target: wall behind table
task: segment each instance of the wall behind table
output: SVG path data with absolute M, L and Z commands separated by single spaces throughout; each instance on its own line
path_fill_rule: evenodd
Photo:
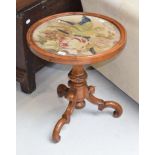
M 138 8 L 139 4 L 138 0 L 132 0 L 128 1 L 120 0 L 88 0 L 81 0 L 82 2 L 83 7 L 84 11 L 89 12 L 93 12 L 103 14 L 111 17 L 114 18 L 124 25 L 127 31 L 127 44 L 124 50 L 117 56 L 111 60 L 105 62 L 99 63 L 94 65 L 94 67 L 106 77 L 110 80 L 121 89 L 128 95 L 136 101 L 138 102 L 139 100 L 139 16 L 138 18 L 139 14 Z

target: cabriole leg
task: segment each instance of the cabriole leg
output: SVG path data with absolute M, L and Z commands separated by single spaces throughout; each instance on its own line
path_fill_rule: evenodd
M 96 97 L 93 95 L 95 92 L 95 87 L 93 86 L 89 86 L 88 89 L 88 94 L 87 99 L 89 102 L 94 104 L 97 105 L 99 110 L 103 110 L 104 108 L 109 107 L 114 109 L 113 115 L 115 118 L 120 117 L 123 111 L 122 107 L 116 102 L 114 101 L 105 101 Z

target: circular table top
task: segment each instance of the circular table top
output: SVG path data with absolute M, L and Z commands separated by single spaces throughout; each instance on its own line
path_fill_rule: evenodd
M 29 29 L 27 34 L 27 38 L 28 44 L 33 53 L 41 58 L 51 62 L 59 63 L 64 64 L 71 64 L 75 65 L 82 64 L 90 64 L 102 61 L 110 58 L 119 53 L 124 46 L 126 42 L 126 33 L 124 27 L 118 22 L 112 18 L 97 14 L 93 13 L 73 12 L 69 12 L 67 13 L 63 13 L 49 16 L 38 21 L 32 25 Z

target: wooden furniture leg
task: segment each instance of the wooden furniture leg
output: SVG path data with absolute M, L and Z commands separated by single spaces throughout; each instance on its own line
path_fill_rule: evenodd
M 115 111 L 113 112 L 113 116 L 117 118 L 117 117 L 121 116 L 122 112 L 123 112 L 122 108 L 117 102 L 113 101 L 105 101 L 101 99 L 97 98 L 93 95 L 95 92 L 95 87 L 93 86 L 89 86 L 88 89 L 88 96 L 86 97 L 89 102 L 94 104 L 98 106 L 98 109 L 102 111 L 104 108 L 109 107 L 113 108 Z
M 78 109 L 80 109 L 84 107 L 85 105 L 85 101 L 83 100 L 87 99 L 90 102 L 96 105 L 97 105 L 99 110 L 102 110 L 107 107 L 110 107 L 114 109 L 113 115 L 114 117 L 118 117 L 121 116 L 122 112 L 123 111 L 121 106 L 117 103 L 113 101 L 105 101 L 101 99 L 97 98 L 93 95 L 95 92 L 95 87 L 93 86 L 87 86 L 87 81 L 86 83 L 87 75 L 87 74 L 83 67 L 84 66 L 78 65 L 77 66 L 73 66 L 72 70 L 70 71 L 68 75 L 70 80 L 68 82 L 68 87 L 63 84 L 60 84 L 57 89 L 58 96 L 60 97 L 64 97 L 69 100 L 69 104 L 65 112 L 62 116 L 62 117 L 57 123 L 54 128 L 52 137 L 54 142 L 59 142 L 60 140 L 60 132 L 64 124 L 66 124 L 70 122 L 70 118 L 72 113 L 75 108 Z
M 62 117 L 57 123 L 54 128 L 52 138 L 54 142 L 59 142 L 61 137 L 60 136 L 60 132 L 64 124 L 66 124 L 70 122 L 70 118 L 72 113 L 74 109 L 75 108 L 80 109 L 84 107 L 85 105 L 85 100 L 84 102 L 85 94 L 86 93 L 84 93 L 87 88 L 85 78 L 86 80 L 87 75 L 84 71 L 83 67 L 75 66 L 74 66 L 68 75 L 70 79 L 68 82 L 68 84 L 69 88 L 63 84 L 60 84 L 57 89 L 58 96 L 60 97 L 64 97 L 69 100 L 69 104 L 65 112 L 62 116 Z
M 70 118 L 73 111 L 75 107 L 75 102 L 70 101 L 68 106 L 65 112 L 62 116 L 62 117 L 57 123 L 55 126 L 54 130 L 53 131 L 53 137 L 52 135 L 54 142 L 59 142 L 61 137 L 60 136 L 60 132 L 62 128 L 64 125 L 65 124 L 69 123 L 70 122 Z

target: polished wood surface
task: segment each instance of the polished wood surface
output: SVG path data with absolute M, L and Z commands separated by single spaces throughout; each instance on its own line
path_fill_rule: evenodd
M 75 64 L 73 65 L 80 64 L 91 64 L 106 60 L 111 58 L 120 52 L 123 47 L 125 46 L 126 40 L 126 32 L 124 28 L 120 23 L 113 19 L 109 17 L 102 15 L 94 13 L 76 12 L 66 12 L 68 13 L 64 13 L 58 14 L 44 18 L 32 25 L 28 31 L 27 35 L 27 39 L 29 46 L 34 54 L 35 54 L 39 57 L 50 62 L 53 62 L 63 64 Z M 92 16 L 104 19 L 110 22 L 116 26 L 120 32 L 120 40 L 110 49 L 100 53 L 94 55 L 84 56 L 64 56 L 55 54 L 51 52 L 51 53 L 37 46 L 33 39 L 32 35 L 35 29 L 40 25 L 44 23 L 49 20 L 64 16 L 66 16 L 67 15 L 85 15 Z
M 44 18 L 40 20 L 31 26 L 29 30 L 28 29 L 27 38 L 28 44 L 33 53 L 41 58 L 50 62 L 52 62 L 64 64 L 70 64 L 74 66 L 72 68 L 68 75 L 69 77 L 68 86 L 62 84 L 58 86 L 57 91 L 59 97 L 65 97 L 69 102 L 68 106 L 66 110 L 60 119 L 55 126 L 54 130 L 53 131 L 52 138 L 54 142 L 59 142 L 61 137 L 60 138 L 60 133 L 63 126 L 68 123 L 70 122 L 71 114 L 73 113 L 74 109 L 79 109 L 84 108 L 86 103 L 85 102 L 86 100 L 95 105 L 98 107 L 98 110 L 102 110 L 105 108 L 109 107 L 114 109 L 113 116 L 117 118 L 117 117 L 121 116 L 122 112 L 123 112 L 122 108 L 117 102 L 113 101 L 105 101 L 94 96 L 95 91 L 95 87 L 93 86 L 88 86 L 87 83 L 86 78 L 87 80 L 87 74 L 83 66 L 85 64 L 90 64 L 106 60 L 111 58 L 120 52 L 123 47 L 125 46 L 126 40 L 126 32 L 124 28 L 120 23 L 113 19 L 105 16 L 93 13 L 74 12 L 68 12 L 70 13 L 66 13 L 58 14 Z M 62 56 L 48 52 L 38 47 L 34 42 L 32 38 L 32 35 L 35 29 L 41 24 L 51 19 L 66 15 L 75 15 L 73 14 L 88 15 L 93 16 L 105 19 L 111 22 L 119 29 L 120 33 L 120 40 L 111 49 L 104 52 L 102 52 L 98 54 L 87 56 Z

